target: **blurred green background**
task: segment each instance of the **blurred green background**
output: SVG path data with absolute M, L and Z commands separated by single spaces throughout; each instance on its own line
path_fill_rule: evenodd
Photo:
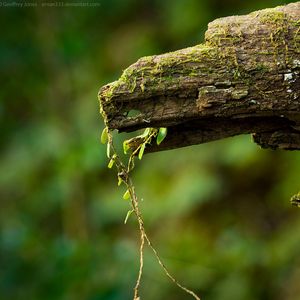
M 249 1 L 235 0 L 99 0 L 95 6 L 83 7 L 45 7 L 21 8 L 0 6 L 1 37 L 0 42 L 0 120 L 1 124 L 0 215 L 0 299 L 131 300 L 138 269 L 138 233 L 136 221 L 132 217 L 125 227 L 123 221 L 129 206 L 122 198 L 123 188 L 118 188 L 115 172 L 107 169 L 106 148 L 98 142 L 103 125 L 99 112 L 97 93 L 101 86 L 118 78 L 126 67 L 142 56 L 157 54 L 201 43 L 208 22 L 218 17 L 246 13 L 262 8 L 275 6 L 292 1 L 258 0 Z M 187 286 L 195 290 L 206 300 L 229 300 L 276 299 L 295 300 L 300 299 L 300 211 L 290 205 L 288 198 L 299 190 L 300 155 L 296 152 L 262 150 L 251 141 L 250 136 L 241 136 L 222 141 L 159 153 L 146 155 L 133 172 L 138 194 L 145 200 L 141 204 L 149 234 L 172 273 Z M 189 297 L 167 280 L 149 250 L 147 250 L 142 288 L 142 299 L 188 299 Z

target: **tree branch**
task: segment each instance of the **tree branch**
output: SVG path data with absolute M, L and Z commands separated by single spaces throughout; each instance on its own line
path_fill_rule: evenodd
M 120 79 L 101 88 L 99 94 L 101 111 L 109 128 L 121 131 L 131 131 L 148 127 L 168 127 L 168 135 L 160 146 L 151 145 L 147 148 L 148 152 L 177 148 L 194 144 L 203 143 L 231 136 L 248 133 L 254 133 L 254 141 L 265 148 L 300 149 L 300 1 L 289 5 L 259 11 L 243 16 L 236 16 L 218 19 L 209 24 L 205 37 L 205 43 L 162 55 L 143 57 L 124 71 Z

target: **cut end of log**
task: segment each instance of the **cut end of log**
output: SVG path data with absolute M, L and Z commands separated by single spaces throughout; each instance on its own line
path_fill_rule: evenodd
M 209 24 L 205 37 L 205 43 L 166 54 L 143 57 L 124 71 L 120 79 L 101 88 L 99 94 L 101 112 L 108 128 L 123 131 L 131 131 L 148 127 L 168 127 L 168 136 L 160 146 L 154 145 L 147 147 L 148 152 L 177 148 L 211 141 L 245 133 L 254 133 L 254 141 L 264 148 L 294 150 L 300 149 L 300 7 L 300 1 L 288 5 L 259 11 L 243 16 L 236 16 L 218 19 Z

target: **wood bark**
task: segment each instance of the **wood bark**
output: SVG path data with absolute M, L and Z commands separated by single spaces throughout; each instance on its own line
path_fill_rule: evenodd
M 109 128 L 127 132 L 148 127 L 168 127 L 168 135 L 160 146 L 154 144 L 147 147 L 147 151 L 157 151 L 197 144 L 241 134 L 252 133 L 256 143 L 266 148 L 296 150 L 300 148 L 300 1 L 289 5 L 258 11 L 242 16 L 235 16 L 218 19 L 209 24 L 205 36 L 205 42 L 196 46 L 169 53 L 142 58 L 125 70 L 120 79 L 101 88 L 99 94 L 101 111 Z

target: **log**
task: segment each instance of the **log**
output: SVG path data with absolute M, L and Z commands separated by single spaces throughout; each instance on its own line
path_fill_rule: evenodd
M 222 18 L 209 23 L 205 36 L 205 43 L 161 55 L 145 56 L 126 69 L 118 80 L 102 87 L 99 92 L 100 110 L 109 128 L 128 132 L 147 127 L 168 127 L 168 134 L 165 140 L 158 146 L 153 143 L 146 148 L 148 152 L 165 150 L 197 144 L 242 134 L 253 134 L 254 141 L 264 148 L 295 150 L 300 150 L 300 1 L 283 6 L 257 11 L 247 15 Z

